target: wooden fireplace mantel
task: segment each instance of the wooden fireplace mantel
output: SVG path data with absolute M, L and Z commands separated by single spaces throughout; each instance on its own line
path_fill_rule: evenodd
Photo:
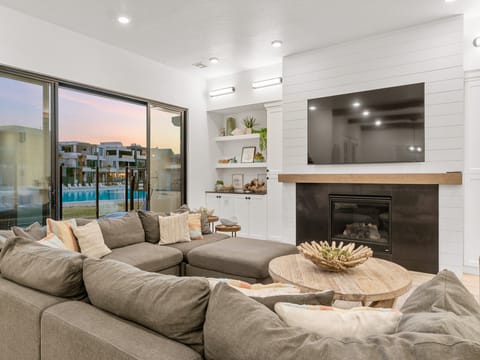
M 402 174 L 398 173 L 382 174 L 309 174 L 278 174 L 278 181 L 285 183 L 334 183 L 363 184 L 415 184 L 462 185 L 462 172 L 449 172 L 445 173 L 430 173 Z

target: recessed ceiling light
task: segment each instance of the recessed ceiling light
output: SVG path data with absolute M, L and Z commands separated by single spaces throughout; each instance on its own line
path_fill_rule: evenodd
M 281 40 L 275 40 L 271 42 L 271 46 L 275 48 L 279 48 L 282 47 L 283 43 Z
M 313 111 L 317 109 L 317 107 L 315 106 L 311 106 L 310 105 L 309 110 Z
M 476 47 L 480 47 L 480 36 L 478 37 L 476 37 L 473 41 L 473 45 Z
M 362 104 L 358 101 L 354 101 L 356 102 L 353 102 L 352 106 L 356 108 L 360 107 L 361 105 Z
M 209 57 L 209 62 L 213 64 L 215 64 L 219 63 L 219 59 L 216 57 L 211 57 L 210 59 Z
M 418 152 L 422 152 L 423 148 L 422 150 L 422 147 L 417 147 L 416 150 Z
M 377 127 L 382 125 L 382 121 L 379 119 L 378 118 L 375 122 L 375 126 L 377 126 Z
M 122 24 L 126 24 L 130 23 L 131 19 L 129 17 L 123 16 L 119 16 L 117 19 L 118 22 Z
M 364 110 L 362 113 L 363 116 L 366 117 L 370 115 L 370 111 L 368 110 Z
M 193 64 L 192 65 L 200 69 L 206 68 L 208 66 L 206 65 L 201 62 L 198 62 Z
M 412 152 L 415 151 L 415 147 L 412 145 L 411 146 L 410 145 L 408 149 L 410 149 L 408 150 Z
M 447 3 L 451 3 L 457 1 L 455 0 L 443 0 Z

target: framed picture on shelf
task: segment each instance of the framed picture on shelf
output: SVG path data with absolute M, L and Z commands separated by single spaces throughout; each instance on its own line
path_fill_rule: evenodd
M 232 174 L 232 184 L 234 191 L 239 191 L 243 190 L 244 176 L 243 174 Z
M 256 147 L 254 146 L 250 147 L 243 147 L 242 150 L 241 162 L 244 163 L 253 163 L 256 151 Z

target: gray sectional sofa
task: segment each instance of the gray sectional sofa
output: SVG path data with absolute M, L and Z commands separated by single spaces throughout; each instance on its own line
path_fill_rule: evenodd
M 130 212 L 125 216 L 98 220 L 106 245 L 113 251 L 103 259 L 116 260 L 129 264 L 145 271 L 181 276 L 205 276 L 237 279 L 253 283 L 259 282 L 266 283 L 272 282 L 268 272 L 268 264 L 270 260 L 278 256 L 291 254 L 297 252 L 295 246 L 271 241 L 256 240 L 238 237 L 232 238 L 223 233 L 210 233 L 208 223 L 203 228 L 203 240 L 195 240 L 166 245 L 158 245 L 160 238 L 158 222 L 158 213 L 148 211 Z M 19 236 L 34 240 L 38 240 L 46 235 L 46 229 L 37 225 L 25 229 L 13 228 L 13 232 L 0 231 L 0 236 L 7 237 Z M 76 219 L 77 226 L 82 226 L 93 220 L 85 219 Z
M 365 339 L 324 337 L 300 328 L 288 326 L 270 309 L 223 283 L 211 290 L 206 279 L 199 277 L 180 277 L 146 272 L 118 261 L 89 259 L 80 254 L 58 249 L 52 249 L 21 238 L 8 240 L 0 255 L 0 359 L 89 360 L 192 360 L 196 359 L 219 360 L 238 360 L 379 359 L 452 359 L 475 360 L 480 358 L 480 307 L 452 272 L 443 271 L 432 280 L 416 289 L 402 308 L 403 316 L 395 334 L 371 336 Z

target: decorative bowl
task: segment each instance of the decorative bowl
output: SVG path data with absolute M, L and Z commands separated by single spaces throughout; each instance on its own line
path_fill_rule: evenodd
M 373 251 L 368 247 L 361 245 L 355 249 L 355 243 L 351 243 L 344 245 L 342 241 L 337 247 L 335 240 L 330 246 L 327 241 L 322 241 L 319 243 L 313 241 L 309 244 L 308 242 L 300 244 L 297 248 L 304 257 L 312 262 L 321 269 L 326 271 L 339 272 L 354 267 L 363 263 L 373 256 Z
M 220 220 L 221 224 L 225 225 L 226 226 L 230 226 L 237 225 L 238 223 L 238 219 L 236 217 L 232 217 L 230 218 L 221 218 Z

